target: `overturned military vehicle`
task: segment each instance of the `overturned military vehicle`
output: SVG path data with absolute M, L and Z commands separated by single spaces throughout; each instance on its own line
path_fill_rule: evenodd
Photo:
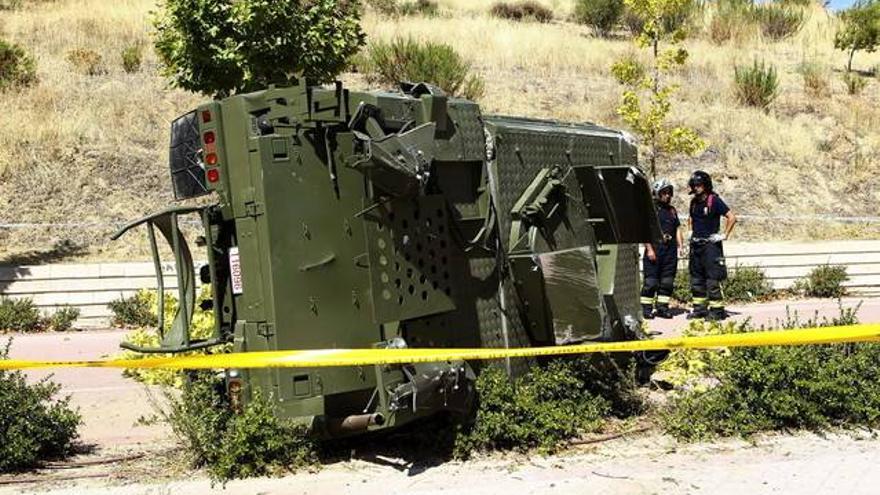
M 231 342 L 235 351 L 342 348 L 546 346 L 639 338 L 637 243 L 649 241 L 659 233 L 647 179 L 637 165 L 636 147 L 620 132 L 592 125 L 484 115 L 476 103 L 448 97 L 429 84 L 404 85 L 400 93 L 348 91 L 338 83 L 333 87 L 276 87 L 206 103 L 172 123 L 170 166 L 175 197 L 183 199 L 214 193 L 217 201 L 206 207 L 173 207 L 126 226 L 146 225 L 158 268 L 157 229 L 169 243 L 176 259 L 181 304 L 171 327 L 163 330 L 160 348 L 133 348 L 145 352 L 181 352 Z M 271 397 L 279 415 L 308 422 L 321 434 L 335 436 L 392 427 L 443 410 L 462 410 L 470 407 L 476 363 L 444 362 L 428 364 L 307 369 L 225 369 L 227 390 L 234 405 L 246 403 L 256 389 Z M 213 337 L 196 341 L 189 332 L 196 299 L 196 276 L 212 286 L 212 300 L 197 302 L 215 313 L 216 327 Z M 195 275 L 192 254 L 180 229 L 180 217 L 197 215 L 205 230 L 196 243 L 206 249 L 207 264 Z M 516 374 L 530 362 L 500 363 Z

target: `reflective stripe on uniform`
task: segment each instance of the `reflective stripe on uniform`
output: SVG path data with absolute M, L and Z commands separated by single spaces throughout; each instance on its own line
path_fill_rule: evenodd
M 709 308 L 722 308 L 725 306 L 724 305 L 723 301 L 716 301 L 714 300 L 709 302 Z
M 705 305 L 707 301 L 707 298 L 703 297 L 694 297 L 692 301 L 694 305 Z
M 644 305 L 652 305 L 654 302 L 654 298 L 642 296 L 640 299 L 640 303 Z
M 670 296 L 662 295 L 658 295 L 657 298 L 657 302 L 661 304 L 668 304 L 670 301 Z

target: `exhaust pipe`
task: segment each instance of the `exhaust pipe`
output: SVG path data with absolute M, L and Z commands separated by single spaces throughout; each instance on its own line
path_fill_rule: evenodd
M 382 426 L 385 422 L 385 417 L 380 413 L 352 415 L 342 418 L 327 418 L 327 427 L 330 432 L 334 434 L 340 434 L 355 433 L 365 431 L 371 426 Z

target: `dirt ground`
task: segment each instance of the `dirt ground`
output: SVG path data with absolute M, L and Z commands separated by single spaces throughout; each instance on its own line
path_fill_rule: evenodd
M 315 473 L 302 473 L 281 478 L 249 480 L 212 488 L 204 474 L 186 472 L 168 427 L 160 424 L 144 425 L 141 420 L 154 414 L 150 397 L 157 393 L 121 376 L 117 369 L 62 369 L 52 375 L 81 411 L 85 422 L 80 430 L 85 453 L 72 462 L 97 465 L 57 466 L 39 472 L 0 477 L 0 494 L 33 492 L 65 494 L 84 493 L 129 494 L 202 493 L 369 493 L 382 492 L 487 494 L 513 490 L 523 493 L 583 493 L 587 490 L 615 494 L 656 493 L 825 493 L 877 493 L 880 440 L 869 434 L 770 436 L 751 445 L 737 440 L 685 446 L 652 431 L 578 447 L 556 456 L 495 456 L 466 463 L 397 459 L 372 450 L 353 451 L 350 460 L 337 462 Z M 37 359 L 98 358 L 115 353 L 124 331 L 109 330 L 74 333 L 13 336 L 12 357 Z M 748 318 L 758 326 L 786 317 L 786 307 L 803 318 L 837 316 L 838 309 L 836 301 L 785 301 L 729 308 L 737 320 Z M 676 335 L 686 323 L 683 313 L 672 320 L 653 320 L 648 325 L 662 336 Z M 864 300 L 859 315 L 862 322 L 880 322 L 880 299 Z M 31 371 L 30 379 L 40 379 L 51 372 Z M 846 300 L 844 306 L 854 306 L 860 300 Z

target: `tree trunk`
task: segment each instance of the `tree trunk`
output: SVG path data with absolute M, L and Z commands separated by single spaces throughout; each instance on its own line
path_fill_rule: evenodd
M 856 50 L 855 48 L 852 48 L 850 52 L 847 68 L 848 73 L 852 71 L 852 63 L 854 55 L 854 54 Z

